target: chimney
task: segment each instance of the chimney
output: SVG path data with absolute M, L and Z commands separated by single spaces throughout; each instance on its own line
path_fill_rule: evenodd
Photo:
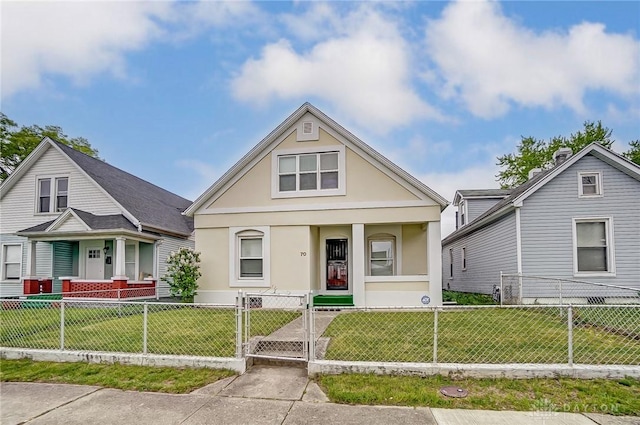
M 572 154 L 572 150 L 569 148 L 559 148 L 554 154 L 554 161 L 556 166 L 561 164 L 567 160 Z
M 542 172 L 542 169 L 538 168 L 534 168 L 530 170 L 528 174 L 528 178 L 530 181 L 533 177 Z

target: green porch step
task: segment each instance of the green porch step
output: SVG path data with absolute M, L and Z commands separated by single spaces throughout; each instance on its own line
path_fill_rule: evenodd
M 353 301 L 353 295 L 317 295 L 313 297 L 313 306 L 354 306 Z

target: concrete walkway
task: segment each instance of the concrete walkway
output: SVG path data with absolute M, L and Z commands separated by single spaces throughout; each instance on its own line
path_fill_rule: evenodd
M 464 425 L 640 425 L 640 418 L 588 414 L 545 412 L 501 412 L 453 409 L 339 405 L 330 403 L 318 386 L 308 379 L 303 368 L 253 367 L 243 375 L 222 380 L 185 395 L 121 391 L 90 386 L 26 383 L 0 383 L 0 423 L 4 425 L 25 424 L 73 425 L 138 424 L 160 425 L 167 424 L 219 424 L 230 425 L 253 424 L 296 425 L 359 424 Z

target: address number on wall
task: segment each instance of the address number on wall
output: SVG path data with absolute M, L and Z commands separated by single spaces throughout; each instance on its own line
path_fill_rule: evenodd
M 303 257 L 307 255 L 307 252 L 303 251 L 301 251 L 300 254 L 300 256 L 304 256 Z

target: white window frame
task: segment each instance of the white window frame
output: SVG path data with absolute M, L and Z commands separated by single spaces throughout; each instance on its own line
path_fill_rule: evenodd
M 450 248 L 449 251 L 449 279 L 452 279 L 454 274 L 454 257 L 453 248 Z
M 229 227 L 229 287 L 270 287 L 270 226 L 258 226 L 254 227 Z M 257 238 L 262 237 L 263 276 L 260 278 L 248 278 L 240 277 L 240 240 L 246 238 Z
M 615 250 L 614 237 L 614 232 L 613 217 L 581 217 L 581 218 L 572 218 L 573 255 L 573 271 L 574 277 L 616 277 L 616 272 Z M 577 223 L 590 223 L 593 222 L 605 222 L 605 235 L 607 239 L 607 272 L 587 271 L 578 271 L 578 255 L 577 232 Z
M 459 218 L 459 227 L 461 227 L 467 225 L 469 221 L 468 218 L 467 203 L 466 201 L 462 201 L 459 205 L 459 213 L 460 211 Z
M 367 276 L 373 276 L 371 272 L 372 267 L 371 267 L 373 259 L 372 256 L 372 246 L 373 242 L 391 242 L 392 246 L 392 273 L 390 276 L 397 276 L 398 274 L 398 254 L 397 246 L 396 237 L 392 235 L 382 234 L 377 234 L 369 237 L 368 239 L 367 266 Z M 384 278 L 389 276 L 375 276 L 376 277 Z
M 134 250 L 134 276 L 129 281 L 138 281 L 139 275 L 139 241 L 126 240 L 125 243 L 124 262 L 125 260 L 125 274 L 126 276 L 127 264 L 131 264 L 131 262 L 127 262 L 127 258 L 126 255 L 127 251 L 127 247 L 133 246 Z
M 594 198 L 603 197 L 603 192 L 602 173 L 598 171 L 579 171 L 578 174 L 578 198 Z M 585 194 L 583 186 L 582 178 L 587 176 L 596 176 L 596 187 L 597 193 L 593 194 Z
M 35 214 L 42 215 L 57 215 L 61 213 L 69 207 L 69 196 L 71 185 L 71 180 L 69 175 L 62 174 L 58 175 L 37 175 L 35 181 Z M 40 211 L 40 182 L 43 180 L 49 180 L 50 185 L 49 206 L 49 211 L 43 212 Z M 58 179 L 67 179 L 67 189 L 66 193 L 67 201 L 67 207 L 61 210 L 58 210 L 57 200 L 59 191 L 58 190 Z
M 0 254 L 2 258 L 0 263 L 2 268 L 0 277 L 2 281 L 11 282 L 21 282 L 22 278 L 23 256 L 23 244 L 19 243 L 2 243 Z M 19 273 L 18 278 L 7 278 L 6 273 L 6 251 L 8 246 L 15 246 L 19 247 L 20 252 Z M 15 264 L 14 262 L 9 264 Z
M 272 162 L 271 185 L 273 199 L 282 198 L 316 197 L 323 196 L 341 196 L 346 194 L 346 160 L 345 155 L 346 153 L 344 145 L 335 145 L 331 146 L 315 147 L 277 150 L 272 152 Z M 330 153 L 335 151 L 338 155 L 338 188 L 333 189 L 300 190 L 280 192 L 279 187 L 279 171 L 278 173 L 279 158 L 285 156 L 298 156 L 308 154 L 317 154 Z M 296 179 L 298 181 L 299 171 L 296 171 Z M 318 161 L 318 170 L 321 164 Z
M 466 247 L 461 247 L 461 269 L 462 271 L 466 271 L 467 270 L 467 266 L 466 261 L 467 263 L 466 251 Z

